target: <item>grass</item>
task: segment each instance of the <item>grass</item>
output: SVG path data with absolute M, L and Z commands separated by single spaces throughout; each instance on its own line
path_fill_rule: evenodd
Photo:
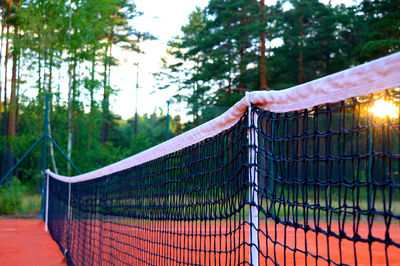
M 33 194 L 29 195 L 23 195 L 21 199 L 21 205 L 18 211 L 18 214 L 22 214 L 24 215 L 29 214 L 27 215 L 33 214 L 38 215 L 40 214 L 41 204 L 42 198 L 40 194 Z
M 11 184 L 7 184 L 0 188 L 0 215 L 36 215 L 40 213 L 41 203 L 41 195 L 31 191 L 26 186 L 22 185 L 19 179 L 13 178 Z

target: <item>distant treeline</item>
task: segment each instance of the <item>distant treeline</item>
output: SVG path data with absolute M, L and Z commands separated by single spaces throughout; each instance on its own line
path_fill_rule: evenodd
M 140 53 L 139 42 L 154 39 L 151 34 L 136 30 L 130 21 L 140 15 L 133 1 L 125 0 L 7 0 L 1 1 L 0 98 L 0 172 L 2 176 L 43 132 L 44 104 L 45 93 L 52 93 L 49 131 L 52 136 L 82 172 L 89 171 L 132 155 L 165 140 L 166 115 L 154 113 L 125 121 L 110 111 L 109 98 L 117 91 L 110 84 L 111 68 L 119 63 L 112 51 L 117 46 Z M 277 0 L 273 6 L 266 5 L 265 0 L 211 0 L 204 9 L 198 8 L 190 14 L 187 24 L 182 27 L 182 34 L 169 42 L 168 57 L 163 59 L 164 71 L 155 74 L 160 89 L 167 89 L 173 84 L 178 86 L 180 90 L 175 100 L 186 103 L 190 109 L 188 113 L 194 120 L 182 125 L 178 116 L 170 120 L 171 136 L 211 119 L 225 110 L 244 95 L 245 91 L 283 89 L 321 77 L 400 50 L 400 2 L 396 0 L 375 1 L 365 0 L 351 6 L 325 4 L 315 0 Z M 38 184 L 41 150 L 37 148 L 14 174 L 23 181 Z M 49 167 L 63 174 L 74 174 L 54 147 L 49 146 Z M 33 79 L 37 82 L 27 90 L 27 82 Z M 24 95 L 26 90 L 37 97 L 31 99 Z M 69 92 L 61 92 L 62 88 L 67 88 Z
M 181 91 L 176 98 L 189 104 L 192 115 L 202 123 L 208 105 L 230 106 L 244 95 L 245 91 L 260 90 L 280 90 L 313 80 L 392 53 L 400 50 L 400 0 L 377 0 L 345 1 L 350 6 L 340 5 L 333 6 L 330 1 L 306 0 L 277 0 L 273 6 L 265 5 L 272 1 L 256 0 L 211 0 L 204 9 L 198 8 L 190 14 L 187 24 L 182 27 L 182 34 L 169 42 L 169 51 L 170 57 L 164 58 L 164 72 L 157 75 L 160 79 L 160 89 L 166 89 L 173 84 L 178 84 Z
M 49 115 L 50 119 L 49 132 L 52 136 L 82 171 L 90 170 L 122 158 L 157 142 L 153 132 L 158 128 L 154 124 L 166 117 L 154 115 L 139 117 L 139 125 L 145 124 L 151 121 L 151 130 L 138 145 L 124 142 L 121 138 L 130 122 L 124 122 L 110 112 L 109 96 L 117 92 L 110 85 L 111 68 L 119 63 L 113 53 L 113 48 L 117 46 L 140 53 L 139 43 L 145 40 L 155 39 L 149 33 L 137 31 L 132 25 L 132 19 L 140 15 L 133 1 L 125 0 L 7 0 L 1 1 L 0 76 L 0 134 L 0 178 L 4 175 L 11 166 L 43 132 L 44 105 L 45 93 L 53 94 Z M 32 172 L 39 174 L 37 167 L 33 170 L 33 166 L 38 164 L 40 152 L 35 150 L 18 170 L 17 174 L 20 179 L 32 178 Z M 51 144 L 49 150 L 52 169 L 60 168 L 63 174 L 73 173 L 66 170 L 64 161 L 59 158 Z M 26 91 L 30 95 L 37 95 L 33 98 L 26 97 Z M 144 128 L 140 128 L 137 133 L 139 137 Z M 35 85 L 27 86 L 34 79 Z M 60 91 L 65 87 L 68 91 Z M 60 96 L 67 95 L 66 99 Z

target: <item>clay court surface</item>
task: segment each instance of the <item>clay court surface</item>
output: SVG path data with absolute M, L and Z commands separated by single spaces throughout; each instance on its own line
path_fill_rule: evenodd
M 0 265 L 66 265 L 63 261 L 63 256 L 57 244 L 44 229 L 44 223 L 40 220 L 0 220 Z M 278 246 L 274 246 L 270 244 L 267 249 L 266 244 L 268 241 L 263 237 L 260 238 L 260 248 L 263 253 L 273 257 L 280 263 L 289 265 L 293 264 L 293 253 Z M 373 265 L 386 265 L 385 256 L 385 249 L 384 245 L 375 243 L 372 247 L 373 253 Z M 369 265 L 368 244 L 362 243 L 356 244 L 358 263 L 362 265 Z M 350 258 L 353 256 L 354 248 L 353 244 L 348 241 L 342 241 L 342 257 L 348 263 L 352 264 L 355 262 Z M 388 251 L 390 265 L 400 265 L 400 253 L 397 248 L 391 247 Z M 283 232 L 284 228 L 275 228 L 268 226 L 270 237 L 284 243 Z M 339 244 L 337 240 L 331 240 L 330 245 L 332 249 L 330 256 L 335 260 L 340 261 L 337 247 Z M 318 244 L 321 255 L 326 256 L 324 250 L 326 250 L 326 238 L 322 236 L 318 236 Z M 286 231 L 286 242 L 289 246 L 293 246 L 295 237 L 293 229 Z M 315 245 L 310 243 L 315 243 L 316 239 L 315 235 L 309 234 L 307 236 L 309 251 L 315 253 Z M 297 239 L 297 248 L 304 248 L 304 234 L 298 233 L 296 237 Z M 385 232 L 383 224 L 374 226 L 376 236 L 383 236 Z M 391 233 L 397 243 L 400 238 L 400 230 L 396 225 Z M 299 264 L 305 264 L 304 255 L 300 254 L 296 254 L 296 262 Z M 360 229 L 359 233 L 364 234 L 368 234 L 368 228 L 363 224 Z M 220 258 L 220 262 L 225 263 L 227 258 Z M 319 261 L 319 265 L 325 265 L 324 261 Z M 316 262 L 309 257 L 310 262 Z M 265 227 L 265 222 L 261 227 Z M 351 229 L 346 227 L 346 231 Z M 247 247 L 245 253 L 248 253 Z
M 48 233 L 44 231 L 44 222 L 40 220 L 0 220 L 0 265 L 4 266 L 9 265 L 15 266 L 24 265 L 66 265 L 63 261 L 63 256 L 58 246 Z

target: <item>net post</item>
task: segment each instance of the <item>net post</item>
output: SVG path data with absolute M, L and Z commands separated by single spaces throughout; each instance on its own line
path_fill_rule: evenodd
M 46 173 L 46 194 L 45 211 L 45 230 L 47 233 L 48 229 L 48 215 L 49 199 L 49 175 L 50 174 Z
M 259 226 L 258 203 L 258 183 L 257 160 L 257 154 L 258 140 L 256 135 L 256 131 L 257 121 L 258 117 L 256 113 L 252 114 L 252 108 L 251 103 L 248 107 L 248 129 L 249 161 L 249 200 L 250 204 L 249 219 L 250 228 L 249 237 L 250 250 L 249 248 L 250 256 L 250 265 L 257 266 L 259 265 L 259 240 L 258 236 Z

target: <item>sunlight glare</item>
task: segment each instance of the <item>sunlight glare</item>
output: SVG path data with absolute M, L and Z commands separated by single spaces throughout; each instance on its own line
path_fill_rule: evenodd
M 377 117 L 382 118 L 388 117 L 392 119 L 398 117 L 399 115 L 399 107 L 394 104 L 394 102 L 381 99 L 376 101 L 375 101 L 371 109 L 372 114 Z

